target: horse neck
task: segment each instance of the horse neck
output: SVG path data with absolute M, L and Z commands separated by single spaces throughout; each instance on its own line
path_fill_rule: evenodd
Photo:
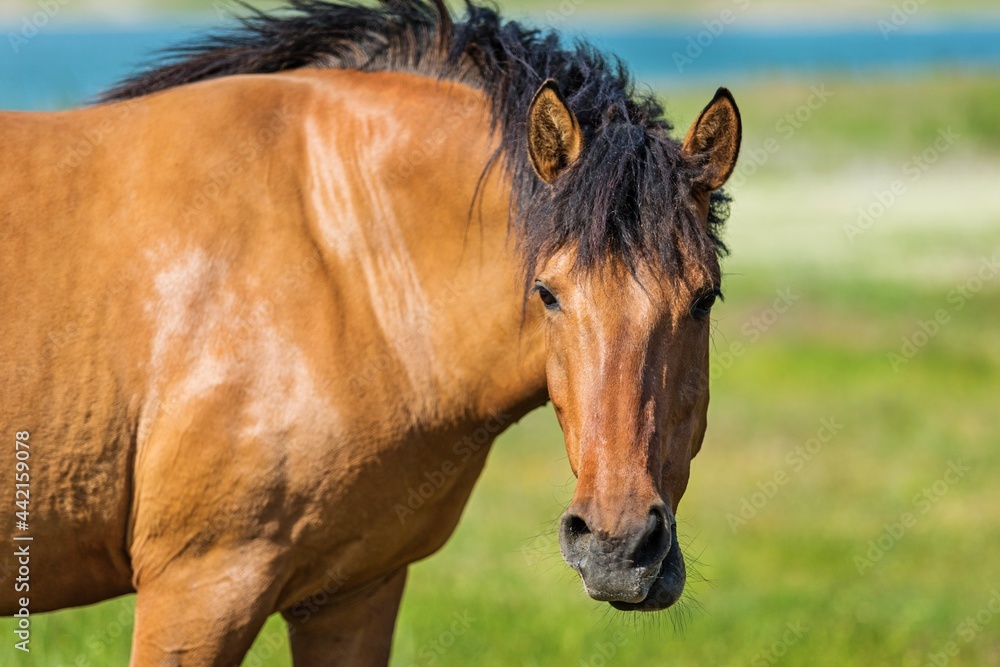
M 310 151 L 324 158 L 315 168 L 318 182 L 326 183 L 317 198 L 315 235 L 328 258 L 337 258 L 354 284 L 363 283 L 377 337 L 393 359 L 394 380 L 407 388 L 416 415 L 432 415 L 441 421 L 482 420 L 501 412 L 515 419 L 546 401 L 543 337 L 540 308 L 524 307 L 523 268 L 507 226 L 511 185 L 500 169 L 494 169 L 476 190 L 497 140 L 489 134 L 489 113 L 483 93 L 466 86 L 408 74 L 389 73 L 367 74 L 339 72 L 338 95 L 357 94 L 328 117 L 338 150 Z M 357 99 L 365 99 L 365 110 L 357 110 Z

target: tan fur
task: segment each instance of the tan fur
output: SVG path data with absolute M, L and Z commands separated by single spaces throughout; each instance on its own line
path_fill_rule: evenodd
M 452 532 L 496 434 L 547 399 L 546 371 L 580 485 L 574 502 L 595 501 L 609 527 L 624 518 L 633 502 L 662 491 L 675 509 L 686 482 L 689 459 L 701 442 L 707 398 L 707 332 L 684 321 L 687 297 L 715 276 L 693 274 L 644 296 L 634 281 L 571 280 L 565 257 L 554 258 L 542 271 L 574 308 L 571 323 L 554 324 L 536 298 L 523 310 L 521 270 L 506 228 L 510 186 L 495 172 L 483 192 L 482 224 L 468 223 L 469 201 L 492 148 L 485 99 L 472 88 L 408 74 L 307 70 L 278 75 L 234 77 L 187 86 L 126 103 L 53 114 L 0 113 L 0 304 L 2 308 L 0 418 L 6 432 L 31 431 L 32 613 L 74 606 L 138 591 L 132 665 L 230 665 L 238 663 L 269 614 L 281 610 L 291 624 L 296 664 L 385 664 L 406 566 L 438 549 Z M 411 491 L 442 470 L 444 480 L 420 508 L 406 514 Z M 0 573 L 0 613 L 16 607 L 10 568 Z M 0 509 L 0 531 L 14 533 L 11 503 Z M 13 470 L 13 446 L 0 447 L 0 470 Z M 301 604 L 317 593 L 330 601 L 305 615 Z M 662 454 L 647 448 L 654 431 L 667 443 Z M 11 474 L 0 485 L 13 498 Z

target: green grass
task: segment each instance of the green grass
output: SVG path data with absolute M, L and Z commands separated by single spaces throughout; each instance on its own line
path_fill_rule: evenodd
M 1000 249 L 1000 200 L 994 196 L 998 157 L 997 127 L 986 121 L 999 100 L 996 79 L 940 75 L 912 83 L 842 81 L 836 97 L 759 171 L 739 186 L 728 236 L 735 253 L 726 263 L 725 302 L 715 311 L 713 396 L 709 430 L 679 514 L 681 538 L 695 566 L 684 605 L 664 615 L 626 615 L 589 600 L 559 556 L 553 528 L 574 487 L 557 425 L 549 410 L 538 411 L 500 438 L 456 534 L 439 554 L 413 566 L 395 637 L 393 665 L 892 665 L 924 665 L 951 640 L 961 651 L 949 665 L 1000 665 L 1000 615 L 984 614 L 989 621 L 970 637 L 958 625 L 986 608 L 1000 586 L 996 557 L 1000 528 L 1000 434 L 995 426 L 1000 383 L 1000 275 L 990 278 L 958 311 L 948 293 L 974 275 L 981 259 Z M 111 665 L 127 663 L 132 602 L 128 598 L 36 617 L 30 659 L 0 651 L 0 665 Z M 879 189 L 900 175 L 900 166 L 942 122 L 953 122 L 975 147 L 947 153 L 863 235 L 850 242 L 843 231 Z M 779 81 L 737 90 L 747 125 L 747 145 L 767 137 L 783 110 L 800 98 L 803 83 Z M 288 665 L 288 650 L 280 618 L 271 618 L 245 665 Z M 951 320 L 896 371 L 888 358 L 941 308 Z M 860 575 L 857 563 L 906 511 L 917 521 Z M 680 125 L 688 123 L 707 96 L 684 90 L 667 101 Z M 815 437 L 824 418 L 841 425 L 810 459 L 793 464 L 788 456 Z M 939 483 L 956 460 L 970 469 L 924 509 L 914 497 Z M 797 297 L 788 311 L 771 321 L 767 312 L 780 289 Z M 762 487 L 775 493 L 733 528 L 743 502 L 761 501 Z M 469 629 L 455 637 L 449 632 L 455 614 L 468 615 Z M 10 637 L 12 622 L 2 619 L 0 636 Z M 726 359 L 736 343 L 743 353 Z
M 1000 106 L 1000 75 L 947 70 L 914 77 L 868 76 L 861 78 L 832 75 L 825 78 L 770 77 L 765 81 L 706 81 L 703 87 L 661 91 L 668 115 L 680 130 L 685 130 L 712 96 L 716 85 L 729 85 L 740 107 L 745 127 L 745 149 L 762 148 L 768 139 L 774 139 L 781 149 L 768 160 L 771 167 L 785 167 L 785 171 L 826 170 L 857 166 L 885 165 L 898 166 L 934 145 L 940 130 L 952 129 L 959 137 L 945 153 L 959 153 L 965 159 L 991 159 L 1000 156 L 1000 127 L 995 110 Z M 830 96 L 821 104 L 813 89 L 822 89 Z M 812 99 L 815 109 L 804 110 Z

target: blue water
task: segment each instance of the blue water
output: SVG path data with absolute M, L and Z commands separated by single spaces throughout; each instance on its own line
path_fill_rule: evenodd
M 594 43 L 623 57 L 641 81 L 657 85 L 733 85 L 748 77 L 776 74 L 820 76 L 832 73 L 859 75 L 889 71 L 903 76 L 928 69 L 961 68 L 1000 71 L 1000 26 L 948 26 L 925 32 L 900 30 L 885 39 L 873 25 L 870 30 L 808 31 L 789 29 L 726 29 L 720 36 L 710 36 L 700 24 L 686 28 L 645 26 L 590 29 L 584 32 Z M 154 56 L 155 51 L 194 36 L 199 30 L 189 27 L 165 29 L 113 29 L 93 28 L 72 30 L 46 29 L 14 46 L 9 35 L 18 31 L 16 25 L 0 29 L 0 109 L 56 109 L 81 104 Z
M 14 53 L 6 30 L 0 43 L 0 109 L 19 110 L 66 108 L 84 103 L 149 59 L 154 52 L 190 37 L 192 33 L 186 30 L 122 30 L 90 29 L 77 32 L 48 31 L 41 32 L 24 43 L 19 43 L 19 53 Z
M 767 29 L 726 31 L 714 40 L 702 25 L 698 30 L 670 30 L 647 28 L 603 32 L 591 35 L 594 42 L 615 52 L 631 65 L 642 79 L 661 80 L 731 77 L 736 78 L 750 74 L 785 73 L 793 75 L 813 75 L 833 72 L 860 75 L 867 73 L 892 71 L 904 74 L 935 68 L 991 68 L 1000 73 L 1000 25 L 986 28 L 952 27 L 929 32 L 892 33 L 886 40 L 878 30 L 804 31 Z

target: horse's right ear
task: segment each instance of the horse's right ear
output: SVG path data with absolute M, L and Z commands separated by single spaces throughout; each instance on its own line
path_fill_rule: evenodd
M 542 84 L 535 94 L 530 105 L 527 120 L 527 147 L 531 163 L 538 176 L 547 183 L 551 183 L 578 159 L 583 147 L 583 136 L 578 121 L 561 94 L 555 80 L 549 79 Z
M 728 179 L 734 170 L 739 152 L 742 136 L 742 127 L 740 113 L 732 95 L 727 88 L 719 88 L 712 100 L 701 113 L 688 132 L 683 144 L 683 153 L 703 161 L 704 167 L 695 184 L 704 191 L 711 191 L 720 188 Z

